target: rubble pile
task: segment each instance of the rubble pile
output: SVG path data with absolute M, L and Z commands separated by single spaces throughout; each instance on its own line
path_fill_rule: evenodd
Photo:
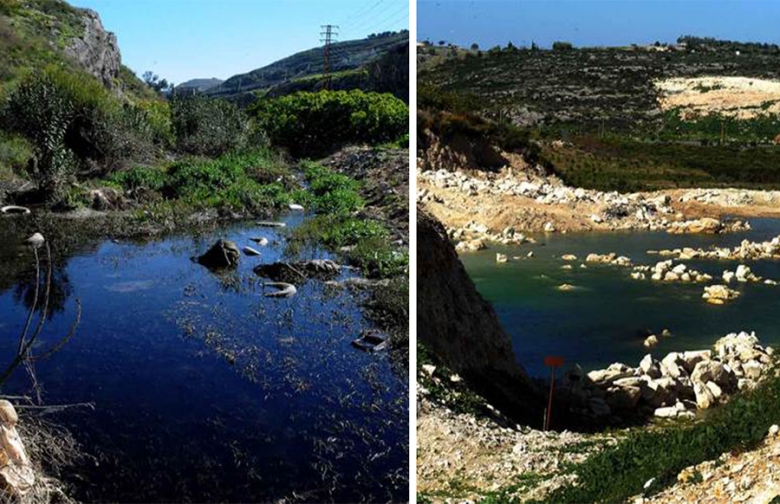
M 577 366 L 566 374 L 559 393 L 561 397 L 569 397 L 575 412 L 595 418 L 610 417 L 614 420 L 638 417 L 677 418 L 694 419 L 698 410 L 703 410 L 724 402 L 735 392 L 753 388 L 766 373 L 772 361 L 773 349 L 762 347 L 754 333 L 741 332 L 727 335 L 716 342 L 713 349 L 670 353 L 659 361 L 649 354 L 644 357 L 637 367 L 631 367 L 621 363 L 615 363 L 605 369 L 592 371 L 586 374 Z

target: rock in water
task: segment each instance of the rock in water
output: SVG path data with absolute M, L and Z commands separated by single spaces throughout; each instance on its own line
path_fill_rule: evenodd
M 234 268 L 239 264 L 240 252 L 236 244 L 232 241 L 220 239 L 204 254 L 197 258 L 199 263 L 211 269 Z
M 354 347 L 367 352 L 376 352 L 385 349 L 387 345 L 387 338 L 384 334 L 377 330 L 373 330 L 369 329 L 362 332 L 359 338 L 355 339 L 352 343 Z
M 263 227 L 286 227 L 286 223 L 282 222 L 263 221 L 259 221 L 258 220 L 257 225 Z
M 262 254 L 256 250 L 250 247 L 246 246 L 243 249 L 244 254 L 248 256 L 259 256 Z
M 304 211 L 304 207 L 303 206 L 299 204 L 292 203 L 288 205 L 289 209 L 293 211 Z
M 261 246 L 267 246 L 269 242 L 267 238 L 263 237 L 256 237 L 254 238 L 250 238 L 250 240 L 256 243 Z
M 291 284 L 282 282 L 268 282 L 263 284 L 264 286 L 279 289 L 265 294 L 265 297 L 277 298 L 284 297 L 290 297 L 294 296 L 298 292 L 295 286 Z

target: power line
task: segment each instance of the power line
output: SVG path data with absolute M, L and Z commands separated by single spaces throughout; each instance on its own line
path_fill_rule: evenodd
M 370 17 L 366 17 L 374 11 L 374 10 L 386 0 L 379 0 L 372 5 L 370 9 L 369 9 L 359 16 L 351 20 L 346 22 L 346 26 L 348 26 L 347 31 L 353 31 L 354 26 L 363 24 L 371 19 L 374 15 L 373 13 Z
M 368 20 L 357 27 L 353 28 L 356 33 L 359 29 L 368 33 L 377 33 L 377 27 L 385 27 L 388 20 L 397 16 L 397 15 L 402 13 L 408 16 L 408 5 L 403 4 L 393 11 L 384 11 L 389 13 L 381 19 L 376 18 Z
M 380 0 L 375 3 L 371 5 L 370 1 L 365 3 L 362 7 L 357 9 L 354 13 L 349 16 L 344 20 L 345 24 L 351 23 L 356 19 L 362 16 L 369 11 L 384 0 Z M 370 6 L 367 10 L 365 7 L 370 5 Z
M 382 31 L 376 29 L 377 27 L 382 28 L 393 25 L 387 22 L 393 18 L 393 23 L 405 17 L 408 17 L 408 4 L 404 4 L 380 21 L 371 22 L 371 20 L 359 26 L 359 28 L 373 28 L 366 32 L 375 33 Z M 402 18 L 397 16 L 402 13 Z M 357 28 L 353 29 L 357 31 Z M 349 32 L 353 34 L 353 31 Z
M 355 24 L 356 20 L 361 19 L 366 19 L 365 16 L 375 9 L 375 8 L 386 0 L 379 0 L 371 5 L 368 9 L 363 11 L 360 15 L 354 16 L 350 19 L 345 20 L 345 24 Z

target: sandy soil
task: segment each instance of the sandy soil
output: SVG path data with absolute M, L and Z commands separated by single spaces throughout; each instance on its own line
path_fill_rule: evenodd
M 683 108 L 683 116 L 704 115 L 715 113 L 743 119 L 749 119 L 762 114 L 780 114 L 780 81 L 742 77 L 699 77 L 697 78 L 673 78 L 654 82 L 656 87 L 661 93 L 660 104 L 663 111 L 675 108 Z

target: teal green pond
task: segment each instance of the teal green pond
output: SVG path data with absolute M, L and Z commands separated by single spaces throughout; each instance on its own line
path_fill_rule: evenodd
M 687 247 L 737 246 L 742 240 L 764 241 L 780 235 L 780 219 L 752 219 L 749 232 L 720 235 L 673 235 L 663 232 L 638 232 L 578 233 L 535 235 L 537 243 L 518 246 L 490 245 L 489 250 L 462 254 L 460 258 L 478 290 L 496 309 L 501 324 L 511 336 L 516 358 L 531 376 L 542 377 L 549 373 L 542 363 L 546 355 L 564 356 L 566 368 L 577 363 L 587 370 L 602 368 L 616 361 L 635 366 L 648 351 L 642 344 L 648 333 L 660 334 L 663 329 L 669 329 L 674 336 L 663 339 L 650 353 L 662 358 L 668 352 L 709 348 L 718 338 L 735 331 L 754 331 L 764 345 L 780 345 L 780 287 L 754 283 L 736 285 L 741 297 L 721 306 L 709 305 L 701 298 L 705 284 L 641 281 L 630 278 L 631 268 L 588 263 L 586 268 L 580 267 L 589 253 L 614 253 L 630 257 L 635 265 L 654 264 L 663 258 L 646 251 Z M 725 269 L 735 270 L 740 261 L 712 260 L 682 261 L 693 269 L 711 274 L 717 282 Z M 759 276 L 780 281 L 780 260 L 743 261 Z M 571 270 L 562 269 L 564 253 L 578 256 Z M 510 262 L 496 264 L 496 253 L 506 253 Z M 564 283 L 574 285 L 574 290 L 562 291 L 557 288 Z M 530 250 L 536 255 L 532 258 L 525 258 Z

